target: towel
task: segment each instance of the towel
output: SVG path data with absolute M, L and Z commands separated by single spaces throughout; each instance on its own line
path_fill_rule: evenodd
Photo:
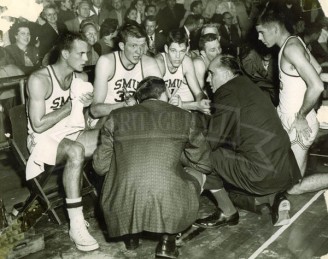
M 85 121 L 83 111 L 84 106 L 82 102 L 80 101 L 80 97 L 84 94 L 88 93 L 93 92 L 93 87 L 91 83 L 83 81 L 83 80 L 79 78 L 75 78 L 72 83 L 71 85 L 70 92 L 70 97 L 72 101 L 72 107 L 71 112 L 69 116 L 68 121 L 66 125 L 68 127 L 81 128 L 85 128 Z

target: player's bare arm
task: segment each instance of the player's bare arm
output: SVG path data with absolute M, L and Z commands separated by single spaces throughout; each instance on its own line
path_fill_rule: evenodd
M 45 103 L 46 98 L 50 95 L 52 90 L 51 85 L 51 80 L 45 68 L 32 74 L 28 80 L 27 91 L 29 98 L 28 104 L 29 116 L 32 128 L 35 132 L 40 133 L 44 132 L 69 115 L 71 110 L 71 102 L 69 101 L 60 108 L 52 112 L 45 114 L 46 110 Z

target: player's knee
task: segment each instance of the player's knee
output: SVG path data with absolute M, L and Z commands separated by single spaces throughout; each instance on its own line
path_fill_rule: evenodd
M 73 162 L 80 163 L 84 161 L 84 155 L 85 151 L 83 145 L 82 145 L 79 143 L 75 142 L 75 143 L 71 145 L 68 151 L 68 158 Z

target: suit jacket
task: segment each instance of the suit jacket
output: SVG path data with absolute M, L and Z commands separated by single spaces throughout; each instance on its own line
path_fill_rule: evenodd
M 40 57 L 44 57 L 44 56 L 54 45 L 60 34 L 67 31 L 67 28 L 65 24 L 61 23 L 57 23 L 58 34 L 50 24 L 46 22 L 45 24 L 41 26 L 40 33 L 40 45 L 39 49 Z
M 274 107 L 259 88 L 250 79 L 245 76 L 237 76 L 222 86 L 214 93 L 213 102 L 215 104 L 216 110 L 211 119 L 208 134 L 208 138 L 212 151 L 212 160 L 217 170 L 224 179 L 234 186 L 241 188 L 237 181 L 250 182 L 247 186 L 249 188 L 248 192 L 263 195 L 285 190 L 289 188 L 301 179 L 301 175 L 292 151 L 288 135 L 284 129 Z M 238 177 L 227 179 L 227 175 L 238 175 Z M 229 150 L 231 153 L 223 153 L 224 150 Z M 226 173 L 225 170 L 230 170 L 230 173 Z M 220 165 L 224 165 L 222 169 Z
M 89 18 L 100 27 L 102 23 L 103 23 L 105 19 L 109 18 L 109 11 L 107 9 L 103 8 L 101 8 L 99 14 L 97 15 L 95 14 L 90 16 Z M 92 5 L 91 10 L 91 12 L 92 10 L 94 14 L 95 12 Z
M 80 23 L 78 17 L 74 17 L 76 18 L 66 21 L 65 24 L 66 26 L 68 31 L 73 32 L 74 32 L 78 33 L 80 30 Z
M 122 7 L 121 12 L 120 11 L 122 20 L 123 21 L 119 21 L 118 18 L 116 10 L 113 10 L 115 9 L 109 11 L 109 18 L 115 19 L 118 20 L 119 24 L 119 26 L 122 26 L 123 25 L 126 11 L 126 8 Z
M 164 52 L 164 46 L 166 42 L 166 37 L 163 33 L 157 32 L 155 32 L 154 43 L 153 47 L 148 44 L 150 44 L 150 40 L 148 36 L 147 37 L 147 43 L 149 48 L 148 50 L 151 55 L 155 55 L 159 53 Z
M 223 25 L 221 25 L 219 29 L 220 34 L 221 38 L 220 37 L 220 42 L 222 49 L 222 53 L 225 54 L 230 54 L 234 56 L 238 56 L 236 55 L 238 54 L 237 49 L 240 45 L 241 41 L 238 31 L 237 27 L 235 25 L 231 25 L 230 29 L 230 33 L 229 34 L 227 28 Z
M 178 29 L 180 25 L 180 21 L 183 19 L 185 12 L 184 6 L 181 4 L 176 4 L 173 9 L 173 10 L 168 7 L 166 7 L 158 12 L 157 18 L 158 22 L 159 29 L 164 31 L 165 35 L 166 34 L 173 29 Z
M 106 175 L 102 191 L 101 204 L 110 237 L 142 232 L 144 230 L 157 233 L 177 233 L 185 229 L 193 223 L 197 216 L 200 188 L 199 184 L 194 177 L 184 171 L 183 167 L 188 166 L 201 173 L 211 173 L 211 163 L 209 159 L 209 147 L 204 137 L 197 113 L 190 113 L 170 104 L 157 100 L 147 100 L 141 104 L 112 111 L 101 132 L 101 143 L 95 152 L 93 161 L 96 172 Z

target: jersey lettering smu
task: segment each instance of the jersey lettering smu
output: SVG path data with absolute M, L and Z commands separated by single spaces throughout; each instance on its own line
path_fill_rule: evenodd
M 175 95 L 180 88 L 185 84 L 186 84 L 185 79 L 183 73 L 182 65 L 180 65 L 178 69 L 173 73 L 170 72 L 168 66 L 166 59 L 166 54 L 164 53 L 160 53 L 162 54 L 165 66 L 165 73 L 163 77 L 163 79 L 165 82 L 166 86 L 169 91 L 171 95 Z
M 108 88 L 107 95 L 105 99 L 104 103 L 112 104 L 124 101 L 124 95 L 125 91 L 131 95 L 134 94 L 140 81 L 144 78 L 143 73 L 142 65 L 142 61 L 138 62 L 132 69 L 125 68 L 122 62 L 118 51 L 114 52 L 115 68 L 113 77 L 108 81 Z
M 54 72 L 52 67 L 50 65 L 46 67 L 50 76 L 52 89 L 50 96 L 45 100 L 45 114 L 47 114 L 56 110 L 60 108 L 69 100 L 70 94 L 70 86 L 66 91 L 61 88 L 57 78 Z M 29 133 L 33 131 L 29 121 L 28 125 L 29 131 Z M 71 84 L 76 77 L 73 75 Z

